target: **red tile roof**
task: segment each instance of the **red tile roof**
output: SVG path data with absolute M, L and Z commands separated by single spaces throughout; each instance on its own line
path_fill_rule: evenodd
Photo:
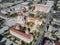
M 19 25 L 18 23 L 16 24 L 9 29 L 12 31 L 13 31 L 18 34 L 28 39 L 32 37 L 32 35 L 31 34 L 27 34 L 20 31 L 16 29 L 16 26 Z
M 36 18 L 30 16 L 26 16 L 26 20 L 27 22 L 28 18 L 31 20 L 35 21 L 36 20 L 42 21 L 42 19 Z

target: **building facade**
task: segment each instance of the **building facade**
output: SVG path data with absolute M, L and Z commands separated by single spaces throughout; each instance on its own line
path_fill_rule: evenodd
M 31 34 L 27 34 L 18 30 L 18 29 L 15 28 L 19 25 L 21 24 L 15 24 L 14 26 L 10 28 L 10 33 L 16 37 L 22 40 L 27 43 L 30 43 L 33 39 L 33 35 Z

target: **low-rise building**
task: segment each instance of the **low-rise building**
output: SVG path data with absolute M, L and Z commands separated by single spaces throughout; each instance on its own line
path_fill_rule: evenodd
M 22 26 L 26 26 L 27 28 L 31 28 L 30 32 L 33 32 L 33 31 L 39 31 L 37 30 L 37 25 L 41 25 L 43 23 L 43 20 L 39 18 L 35 18 L 30 16 L 24 16 L 22 13 L 19 13 L 17 17 L 17 23 L 21 24 Z M 27 23 L 29 23 L 29 27 Z M 32 24 L 32 23 L 34 23 Z M 32 26 L 31 26 L 32 25 Z
M 21 24 L 16 23 L 18 24 L 16 24 L 10 28 L 10 33 L 20 39 L 27 43 L 30 43 L 33 39 L 33 35 L 31 34 L 29 34 L 19 31 L 16 27 L 20 25 Z
M 39 12 L 49 13 L 51 11 L 51 7 L 47 5 L 41 4 L 35 4 L 34 7 L 35 5 L 35 10 L 33 10 L 34 12 L 41 11 Z
M 17 23 L 24 24 L 26 23 L 24 22 L 31 22 L 31 21 L 35 23 L 36 24 L 37 24 L 41 25 L 43 21 L 42 19 L 36 18 L 30 16 L 26 16 L 24 17 L 22 13 L 19 13 L 17 17 Z
M 31 21 L 35 23 L 35 25 L 39 24 L 40 26 L 42 23 L 42 19 L 32 17 L 28 16 L 26 16 L 26 22 L 31 22 Z
M 54 1 L 50 1 L 48 0 L 46 4 L 47 5 L 52 7 L 54 5 Z
M 52 23 L 55 24 L 56 24 L 60 25 L 60 11 L 55 11 L 57 12 L 52 14 L 53 18 L 53 19 Z
M 1 13 L 4 14 L 8 14 L 8 12 L 17 12 L 17 13 L 21 11 L 22 7 L 24 7 L 28 9 L 28 6 L 25 6 L 29 4 L 29 2 L 24 2 L 22 3 L 15 4 L 11 6 L 9 6 L 1 10 Z
M 2 9 L 1 12 L 2 14 L 6 14 L 11 11 L 10 10 L 9 8 L 4 8 L 6 9 Z

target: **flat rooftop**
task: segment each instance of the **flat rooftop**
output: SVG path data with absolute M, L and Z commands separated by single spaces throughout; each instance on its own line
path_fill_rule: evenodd
M 27 5 L 31 2 L 24 2 L 20 4 Z
M 51 9 L 51 7 L 47 5 L 41 4 L 35 4 L 34 7 L 35 5 L 35 10 L 33 11 L 38 11 L 46 13 L 49 13 Z

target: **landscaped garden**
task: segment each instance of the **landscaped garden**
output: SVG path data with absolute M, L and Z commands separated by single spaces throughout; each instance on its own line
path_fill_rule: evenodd
M 29 10 L 30 10 L 34 7 L 31 6 L 29 6 Z
M 19 28 L 19 32 L 20 31 L 25 33 L 26 29 L 26 27 L 22 27 L 20 24 Z
M 17 17 L 18 14 L 16 13 L 12 14 L 8 14 L 8 17 L 13 17 L 11 18 Z
M 0 28 L 2 28 L 2 26 L 4 23 L 4 19 L 0 18 Z
M 48 17 L 47 16 L 47 14 L 46 13 L 42 14 L 37 13 L 37 14 L 30 13 L 29 16 L 36 18 L 40 18 L 40 19 Z
M 58 28 L 60 27 L 60 25 L 54 24 L 52 24 L 53 27 Z
M 43 24 L 39 25 L 37 25 L 37 29 L 39 30 L 43 28 Z
M 28 27 L 33 27 L 34 26 L 34 22 L 28 22 L 26 23 Z
M 16 13 L 11 13 L 13 14 L 8 13 L 8 14 L 3 15 L 9 18 L 13 18 L 17 17 L 18 14 Z
M 11 35 L 9 31 L 8 30 L 4 31 L 5 32 L 1 35 L 6 38 L 10 35 Z

